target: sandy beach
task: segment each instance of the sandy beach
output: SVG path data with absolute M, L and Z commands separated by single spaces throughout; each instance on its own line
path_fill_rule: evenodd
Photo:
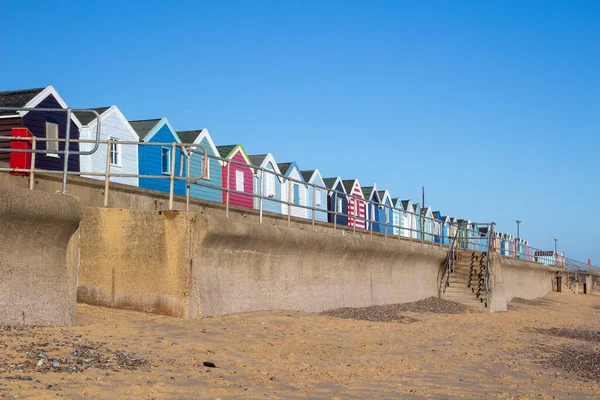
M 551 293 L 543 299 L 532 301 L 512 301 L 509 312 L 492 314 L 482 312 L 432 313 L 422 309 L 409 307 L 361 310 L 337 313 L 346 318 L 292 311 L 260 312 L 216 317 L 199 320 L 186 320 L 128 311 L 77 305 L 77 326 L 64 328 L 38 328 L 22 329 L 6 327 L 0 330 L 0 398 L 128 398 L 147 399 L 312 398 L 335 399 L 361 398 L 442 399 L 465 398 L 543 398 L 600 398 L 599 374 L 600 352 L 600 296 Z M 393 313 L 383 317 L 355 319 L 370 313 Z

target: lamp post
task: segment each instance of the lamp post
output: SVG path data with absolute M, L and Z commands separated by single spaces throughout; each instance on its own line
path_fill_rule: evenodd
M 555 245 L 555 254 L 557 254 L 557 240 L 559 239 L 555 238 L 554 237 Z
M 516 220 L 517 226 L 517 239 L 520 239 L 520 226 L 521 220 Z

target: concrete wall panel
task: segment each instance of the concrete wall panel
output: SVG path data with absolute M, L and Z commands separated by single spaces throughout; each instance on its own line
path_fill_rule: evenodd
M 194 218 L 193 214 L 174 211 L 162 211 L 148 212 L 120 209 L 85 208 L 83 222 L 80 229 L 81 257 L 79 275 L 78 300 L 85 303 L 183 317 L 188 316 L 188 302 L 189 298 L 191 222 Z
M 76 298 L 77 237 L 72 237 L 81 219 L 81 206 L 78 200 L 70 195 L 25 190 L 0 186 L 0 223 L 2 239 L 0 245 L 0 325 L 70 325 L 74 322 Z

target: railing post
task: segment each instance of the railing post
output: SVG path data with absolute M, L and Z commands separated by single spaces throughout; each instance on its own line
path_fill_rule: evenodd
M 110 168 L 111 154 L 113 142 L 110 138 L 107 142 L 107 153 L 105 167 L 105 177 L 104 200 L 104 204 L 103 202 L 104 207 L 108 207 L 109 186 L 110 176 Z
M 369 202 L 369 209 L 370 209 L 368 221 L 369 223 L 370 236 L 372 237 L 373 235 L 373 225 L 374 219 L 375 207 L 374 203 Z
M 385 233 L 385 239 L 387 239 L 388 233 L 388 222 L 389 214 L 387 205 L 384 205 L 385 215 L 385 224 L 384 231 L 385 229 L 384 235 Z
M 226 217 L 229 218 L 229 213 L 230 193 L 230 170 L 231 162 L 229 161 L 227 162 L 226 175 L 227 173 L 226 182 Z
M 313 184 L 312 197 L 312 226 L 313 232 L 315 229 L 315 223 L 316 205 L 315 207 L 316 199 L 316 186 L 317 185 Z
M 66 123 L 66 131 L 64 151 L 63 158 L 64 159 L 63 166 L 62 194 L 67 192 L 67 180 L 68 162 L 69 156 L 70 138 L 71 116 L 72 111 L 70 107 L 67 108 Z M 60 149 L 59 145 L 61 141 L 58 141 L 58 148 Z
M 337 198 L 337 191 L 335 191 L 334 194 L 334 203 L 333 208 L 334 212 L 333 216 L 334 224 L 334 232 L 337 228 L 337 212 L 338 214 L 337 205 L 338 205 Z
M 292 183 L 288 177 L 287 181 L 288 185 L 288 197 L 287 201 L 288 207 L 288 227 L 291 227 L 291 201 L 292 187 Z
M 172 142 L 171 149 L 171 156 L 170 163 L 171 161 L 170 170 L 170 179 L 169 202 L 169 210 L 173 209 L 174 190 L 174 186 L 175 180 L 174 181 L 175 173 L 175 168 L 176 148 L 176 144 Z
M 186 170 L 186 211 L 190 211 L 189 210 L 191 191 L 191 181 L 189 180 L 190 176 L 191 166 L 191 158 L 193 153 L 192 153 L 191 149 L 186 149 L 186 165 L 187 163 Z M 204 169 L 206 163 L 206 159 L 203 159 L 203 165 L 202 178 L 206 177 Z
M 35 179 L 34 174 L 35 174 L 36 150 L 37 145 L 36 136 L 32 136 L 32 149 L 33 151 L 31 155 L 30 173 L 29 180 L 29 190 L 33 190 L 34 188 Z
M 353 234 L 356 234 L 356 230 L 357 218 L 359 214 L 358 209 L 359 204 L 356 198 L 353 198 L 353 206 L 354 204 L 353 211 L 353 216 L 354 214 L 353 221 Z M 365 210 L 366 212 L 366 207 Z
M 264 175 L 267 171 L 266 169 L 264 170 L 259 170 L 259 181 L 260 185 L 259 196 L 259 223 L 262 224 L 263 222 L 263 204 L 264 194 L 263 189 L 265 182 Z

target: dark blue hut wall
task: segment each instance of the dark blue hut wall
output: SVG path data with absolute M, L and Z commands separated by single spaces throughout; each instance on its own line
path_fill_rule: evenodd
M 67 117 L 65 112 L 48 112 L 30 111 L 22 119 L 21 125 L 31 131 L 34 136 L 46 138 L 46 121 L 50 122 L 57 123 L 59 128 L 59 138 L 65 139 L 66 135 Z M 64 161 L 62 153 L 57 157 L 53 157 L 41 154 L 36 155 L 36 168 L 55 170 L 62 170 Z M 50 95 L 34 108 L 62 108 L 54 96 Z M 70 153 L 68 167 L 69 171 L 79 171 L 79 156 Z M 76 125 L 71 121 L 70 139 L 79 139 L 79 131 Z M 70 142 L 69 151 L 78 151 L 80 145 L 75 142 Z M 45 149 L 45 142 L 37 142 L 37 149 Z M 65 142 L 59 144 L 59 150 L 64 150 Z
M 13 127 L 21 127 L 21 117 L 15 117 L 13 118 L 0 118 L 0 137 L 11 136 Z M 10 154 L 6 152 L 0 152 L 0 161 L 4 161 L 8 162 L 10 158 Z M 10 148 L 10 140 L 6 140 L 0 139 L 0 148 Z

